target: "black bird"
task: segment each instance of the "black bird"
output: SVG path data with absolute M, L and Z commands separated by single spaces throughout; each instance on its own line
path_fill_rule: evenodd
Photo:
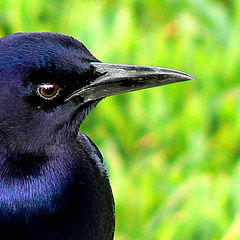
M 189 75 L 178 71 L 155 67 L 136 66 L 102 63 L 93 56 L 82 43 L 71 37 L 52 33 L 18 33 L 0 39 L 0 236 L 0 240 L 11 239 L 55 239 L 108 240 L 113 239 L 115 219 L 114 212 L 114 201 L 108 176 L 101 153 L 93 142 L 85 135 L 77 130 L 88 113 L 105 97 L 121 93 L 194 79 Z

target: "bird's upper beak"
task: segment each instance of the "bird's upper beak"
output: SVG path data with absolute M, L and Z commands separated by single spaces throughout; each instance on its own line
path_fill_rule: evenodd
M 80 96 L 82 100 L 82 104 L 92 101 L 102 99 L 102 98 L 122 93 L 134 91 L 163 85 L 185 81 L 191 80 L 195 80 L 195 78 L 185 73 L 178 71 L 170 69 L 158 67 L 152 67 L 132 65 L 115 64 L 107 63 L 95 62 L 90 63 L 94 69 L 95 73 L 98 77 L 94 80 L 88 85 L 77 90 L 65 99 L 68 101 L 78 96 Z

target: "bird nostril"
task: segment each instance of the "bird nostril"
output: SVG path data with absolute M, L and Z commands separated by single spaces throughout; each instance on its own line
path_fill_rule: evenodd
M 77 104 L 82 103 L 84 102 L 84 97 L 83 97 L 79 95 L 80 96 L 76 96 L 73 98 L 74 102 L 79 103 Z

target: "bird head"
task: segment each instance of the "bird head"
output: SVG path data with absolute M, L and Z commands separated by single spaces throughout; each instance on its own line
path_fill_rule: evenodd
M 17 149 L 24 152 L 29 149 L 36 151 L 54 142 L 62 141 L 63 137 L 75 137 L 82 122 L 91 109 L 102 99 L 109 96 L 118 94 L 182 81 L 193 80 L 194 78 L 185 73 L 164 68 L 102 63 L 93 56 L 82 43 L 73 38 L 59 34 L 47 33 L 18 33 L 0 39 L 0 142 L 13 150 Z

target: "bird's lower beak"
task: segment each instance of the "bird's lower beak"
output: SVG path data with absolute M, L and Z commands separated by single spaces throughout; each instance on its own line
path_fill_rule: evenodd
M 90 63 L 94 69 L 95 73 L 98 77 L 94 80 L 88 85 L 76 91 L 65 100 L 68 101 L 76 97 L 81 97 L 82 101 L 82 104 L 92 101 L 102 99 L 102 98 L 122 93 L 134 91 L 174 83 L 196 79 L 185 73 L 179 71 L 158 67 L 152 67 L 132 65 L 114 64 L 108 63 L 94 62 Z

